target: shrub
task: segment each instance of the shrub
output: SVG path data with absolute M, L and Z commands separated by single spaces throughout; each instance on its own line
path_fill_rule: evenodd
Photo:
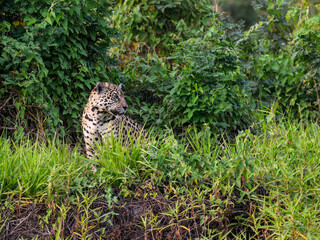
M 215 27 L 212 27 L 203 38 L 196 38 L 185 41 L 178 44 L 174 51 L 175 53 L 172 58 L 176 64 L 174 70 L 176 73 L 175 78 L 178 80 L 173 83 L 173 87 L 169 94 L 165 100 L 165 107 L 171 123 L 175 126 L 180 126 L 186 123 L 200 125 L 204 123 L 224 129 L 232 130 L 246 128 L 251 121 L 253 106 L 251 99 L 251 95 L 247 86 L 247 82 L 241 68 L 241 64 L 237 47 L 227 36 L 223 34 L 222 30 Z
M 129 93 L 129 97 L 133 97 L 133 101 L 140 101 L 143 106 L 140 110 L 130 111 L 141 116 L 151 115 L 154 122 L 160 126 L 167 125 L 176 128 L 180 128 L 192 124 L 197 125 L 208 124 L 227 131 L 244 128 L 252 121 L 252 111 L 254 107 L 251 97 L 249 86 L 241 68 L 241 63 L 239 57 L 239 50 L 229 37 L 223 34 L 225 29 L 221 22 L 217 18 L 207 33 L 199 32 L 198 36 L 174 45 L 170 45 L 170 50 L 173 56 L 166 58 L 159 58 L 156 54 L 150 55 L 146 58 L 135 56 L 135 61 L 128 65 L 132 78 L 129 82 L 132 89 Z M 134 77 L 140 74 L 140 77 Z
M 163 57 L 159 58 L 157 54 L 149 54 L 144 58 L 132 53 L 133 59 L 126 67 L 126 78 L 122 80 L 125 84 L 125 91 L 127 96 L 127 100 L 129 104 L 128 113 L 137 119 L 145 123 L 148 128 L 151 125 L 162 128 L 167 123 L 165 118 L 164 98 L 169 94 L 175 80 L 170 69 L 170 67 L 167 63 L 167 58 Z
M 242 50 L 243 67 L 247 76 L 251 81 L 251 87 L 254 98 L 262 100 L 263 104 L 270 106 L 274 101 L 278 101 L 282 110 L 291 112 L 296 115 L 303 115 L 307 117 L 315 117 L 315 110 L 320 111 L 320 106 L 318 90 L 319 84 L 316 80 L 319 75 L 319 47 L 317 43 L 319 42 L 319 16 L 316 15 L 312 17 L 308 16 L 308 11 L 294 5 L 288 9 L 288 3 L 284 3 L 285 8 L 279 3 L 276 5 L 271 2 L 268 9 L 269 18 L 269 22 L 262 22 L 249 30 L 244 35 L 245 37 L 239 41 L 239 46 Z M 286 18 L 280 17 L 282 13 Z
M 112 72 L 107 68 L 115 64 L 114 60 L 106 55 L 107 48 L 111 46 L 111 38 L 116 36 L 116 31 L 108 25 L 108 20 L 111 14 L 110 5 L 107 0 L 99 1 L 90 0 L 36 1 L 17 1 L 5 1 L 0 4 L 2 21 L 0 27 L 1 34 L 0 49 L 0 62 L 1 74 L 0 91 L 3 96 L 2 103 L 9 103 L 8 107 L 1 112 L 3 118 L 1 125 L 15 128 L 19 127 L 30 128 L 31 122 L 49 127 L 49 133 L 54 133 L 58 130 L 61 136 L 65 135 L 66 130 L 74 136 L 80 129 L 80 118 L 83 107 L 87 100 L 89 91 L 98 80 L 112 79 Z M 10 116 L 9 112 L 14 110 L 15 107 L 17 116 Z M 14 106 L 10 108 L 10 102 Z M 20 121 L 15 121 L 15 117 Z
M 320 22 L 320 15 L 311 18 L 307 18 L 305 22 L 298 27 L 294 33 L 294 38 L 292 43 L 289 47 L 289 51 L 292 52 L 292 58 L 294 61 L 295 65 L 300 66 L 301 72 L 304 75 L 300 78 L 301 90 L 305 95 L 305 101 L 307 102 L 309 111 L 316 110 L 319 117 L 320 115 L 320 85 L 319 81 L 320 77 L 320 34 L 319 30 Z
M 121 40 L 122 50 L 119 55 L 121 59 L 127 58 L 130 50 L 142 56 L 146 56 L 147 54 L 156 52 L 160 56 L 166 56 L 170 54 L 169 45 L 179 42 L 180 39 L 185 40 L 191 37 L 198 30 L 207 26 L 207 21 L 213 12 L 212 3 L 208 0 L 137 0 L 130 0 L 120 1 L 118 0 L 114 17 L 114 22 L 123 35 L 123 39 Z
M 253 47 L 255 54 L 250 55 L 244 62 L 246 76 L 250 79 L 250 86 L 253 97 L 267 106 L 271 106 L 276 101 L 278 101 L 279 105 L 282 110 L 289 110 L 294 114 L 301 112 L 307 109 L 307 94 L 303 91 L 301 81 L 304 75 L 300 66 L 295 64 L 294 60 L 291 57 L 291 53 L 284 49 L 279 55 L 268 51 L 258 53 L 261 46 L 257 45 Z

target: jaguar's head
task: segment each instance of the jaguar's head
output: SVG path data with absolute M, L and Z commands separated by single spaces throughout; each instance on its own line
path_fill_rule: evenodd
M 92 110 L 96 109 L 100 113 L 108 113 L 114 115 L 124 115 L 128 107 L 127 103 L 126 103 L 124 94 L 121 88 L 123 84 L 117 85 L 116 85 L 112 83 L 98 82 L 93 90 L 94 94 L 93 99 L 94 97 L 94 103 L 92 106 Z

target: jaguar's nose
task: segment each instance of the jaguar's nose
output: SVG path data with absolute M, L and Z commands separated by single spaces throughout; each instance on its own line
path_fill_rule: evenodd
M 128 105 L 126 103 L 123 107 L 124 111 L 126 111 L 128 107 Z

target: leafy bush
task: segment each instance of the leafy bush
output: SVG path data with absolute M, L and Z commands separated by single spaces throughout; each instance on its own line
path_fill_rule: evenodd
M 302 9 L 294 5 L 288 9 L 288 3 L 284 3 L 284 8 L 280 2 L 274 5 L 271 1 L 268 10 L 269 16 L 265 22 L 261 22 L 245 33 L 243 38 L 238 41 L 239 46 L 242 51 L 243 67 L 247 76 L 250 80 L 252 93 L 255 99 L 260 99 L 265 104 L 270 106 L 274 101 L 278 101 L 282 110 L 288 110 L 294 114 L 302 114 L 307 117 L 314 117 L 315 113 L 314 109 L 320 110 L 318 90 L 319 83 L 316 80 L 319 73 L 319 50 L 318 46 L 319 38 L 318 29 L 320 24 L 318 15 L 312 17 L 308 16 L 307 11 Z
M 293 3 L 281 2 L 274 3 L 270 1 L 268 6 L 264 5 L 266 13 L 262 22 L 245 32 L 238 28 L 232 28 L 217 15 L 211 23 L 206 25 L 202 30 L 195 28 L 188 40 L 177 42 L 166 47 L 170 53 L 169 57 L 159 57 L 159 54 L 148 54 L 144 57 L 133 54 L 133 61 L 126 66 L 126 71 L 131 74 L 127 82 L 130 90 L 128 93 L 133 107 L 129 113 L 141 116 L 144 121 L 151 121 L 159 126 L 168 125 L 178 128 L 189 124 L 199 125 L 206 123 L 225 129 L 240 129 L 247 126 L 252 120 L 252 111 L 257 108 L 253 103 L 252 99 L 263 105 L 271 106 L 277 100 L 282 110 L 309 117 L 314 116 L 314 112 L 310 107 L 318 109 L 319 105 L 317 91 L 318 85 L 316 81 L 318 42 L 316 30 L 319 25 L 314 17 L 308 21 L 313 24 L 302 24 L 293 36 L 292 31 L 297 24 L 291 19 L 294 14 L 289 11 Z M 287 11 L 291 17 L 286 20 L 285 15 Z M 315 54 L 307 55 L 311 51 Z M 139 104 L 139 109 L 134 107 Z
M 287 50 L 283 51 L 279 54 L 275 54 L 271 52 L 262 52 L 258 54 L 257 53 L 262 46 L 261 43 L 253 47 L 254 53 L 244 60 L 244 68 L 247 76 L 250 80 L 250 87 L 253 97 L 263 103 L 264 105 L 271 106 L 274 101 L 278 101 L 282 110 L 289 110 L 293 113 L 297 113 L 305 110 L 308 104 L 306 100 L 306 95 L 302 89 L 301 79 L 302 79 L 304 75 L 300 66 L 295 64 L 293 59 L 291 59 L 291 54 Z
M 116 31 L 107 24 L 111 13 L 109 9 L 110 5 L 107 0 L 101 1 L 88 0 L 84 1 L 79 0 L 49 1 L 6 1 L 1 3 L 1 15 L 2 21 L 0 27 L 1 38 L 0 45 L 0 62 L 1 74 L 0 91 L 5 97 L 2 101 L 7 103 L 10 95 L 14 97 L 10 99 L 18 113 L 16 117 L 22 120 L 23 124 L 16 122 L 15 127 L 20 126 L 26 128 L 30 127 L 30 119 L 48 127 L 53 134 L 58 129 L 61 136 L 65 135 L 67 129 L 70 135 L 80 131 L 80 118 L 83 107 L 87 100 L 89 91 L 98 80 L 112 79 L 112 71 L 108 71 L 108 67 L 113 65 L 115 61 L 106 55 L 107 48 L 111 46 L 111 38 L 116 36 Z M 11 110 L 7 107 L 6 112 L 1 113 L 4 117 L 1 123 L 5 126 L 15 121 L 7 112 Z M 18 115 L 22 112 L 29 113 L 29 118 Z
M 175 80 L 171 74 L 170 67 L 167 63 L 167 57 L 159 58 L 157 54 L 148 54 L 146 58 L 137 55 L 132 52 L 133 60 L 126 67 L 126 77 L 123 81 L 126 87 L 125 90 L 129 104 L 128 113 L 134 116 L 135 119 L 139 119 L 146 124 L 146 126 L 154 125 L 162 128 L 165 123 L 165 118 L 164 98 L 169 94 Z
M 180 39 L 185 40 L 189 38 L 197 31 L 201 28 L 206 27 L 207 23 L 208 17 L 212 15 L 212 3 L 208 0 L 149 0 L 127 0 L 125 1 L 117 1 L 116 9 L 114 19 L 115 24 L 123 34 L 122 45 L 121 49 L 127 54 L 131 51 L 138 53 L 144 56 L 155 51 L 158 55 L 162 56 L 170 54 L 168 47 L 170 44 L 177 43 Z M 120 57 L 124 57 L 121 52 Z
M 236 46 L 226 37 L 219 32 L 210 32 L 203 38 L 192 39 L 180 43 L 175 50 L 173 58 L 176 64 L 176 77 L 177 81 L 174 82 L 173 87 L 165 101 L 167 111 L 171 123 L 175 126 L 182 125 L 186 123 L 199 124 L 207 123 L 220 128 L 239 129 L 246 127 L 250 123 L 252 114 L 252 104 L 250 96 L 250 92 L 245 92 L 246 86 L 245 77 L 242 72 L 237 50 Z
M 128 95 L 134 97 L 133 101 L 141 101 L 143 106 L 140 111 L 131 111 L 131 113 L 137 113 L 141 116 L 147 115 L 149 117 L 151 114 L 153 121 L 161 126 L 165 124 L 176 128 L 180 128 L 186 125 L 193 124 L 200 126 L 205 123 L 219 128 L 223 130 L 227 129 L 231 130 L 245 128 L 252 120 L 252 111 L 254 107 L 251 97 L 250 89 L 241 68 L 241 63 L 239 57 L 239 50 L 229 37 L 223 34 L 225 29 L 220 20 L 216 19 L 212 27 L 205 33 L 199 32 L 197 37 L 169 46 L 173 56 L 166 58 L 159 58 L 156 54 L 150 55 L 146 58 L 141 58 L 135 55 L 135 61 L 128 65 L 133 80 L 128 81 L 131 85 L 133 90 Z M 141 76 L 136 78 L 137 74 Z
M 319 83 L 320 75 L 320 34 L 319 30 L 320 22 L 320 15 L 318 15 L 306 20 L 294 33 L 294 37 L 293 42 L 290 46 L 289 50 L 292 52 L 292 57 L 296 65 L 300 66 L 303 76 L 300 80 L 302 86 L 302 90 L 305 94 L 306 98 L 305 99 L 308 104 L 309 110 L 316 109 L 319 117 L 320 111 L 320 81 Z

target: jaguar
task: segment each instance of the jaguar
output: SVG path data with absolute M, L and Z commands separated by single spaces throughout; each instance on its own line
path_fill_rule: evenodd
M 127 143 L 132 139 L 136 140 L 139 136 L 144 134 L 142 127 L 129 117 L 125 115 L 128 106 L 125 99 L 125 96 L 122 90 L 122 84 L 116 85 L 112 83 L 102 82 L 98 82 L 91 92 L 89 98 L 82 115 L 82 125 L 86 150 L 86 157 L 90 159 L 96 156 L 96 152 L 95 149 L 96 143 L 100 143 L 112 136 L 117 139 L 121 137 L 123 143 Z

